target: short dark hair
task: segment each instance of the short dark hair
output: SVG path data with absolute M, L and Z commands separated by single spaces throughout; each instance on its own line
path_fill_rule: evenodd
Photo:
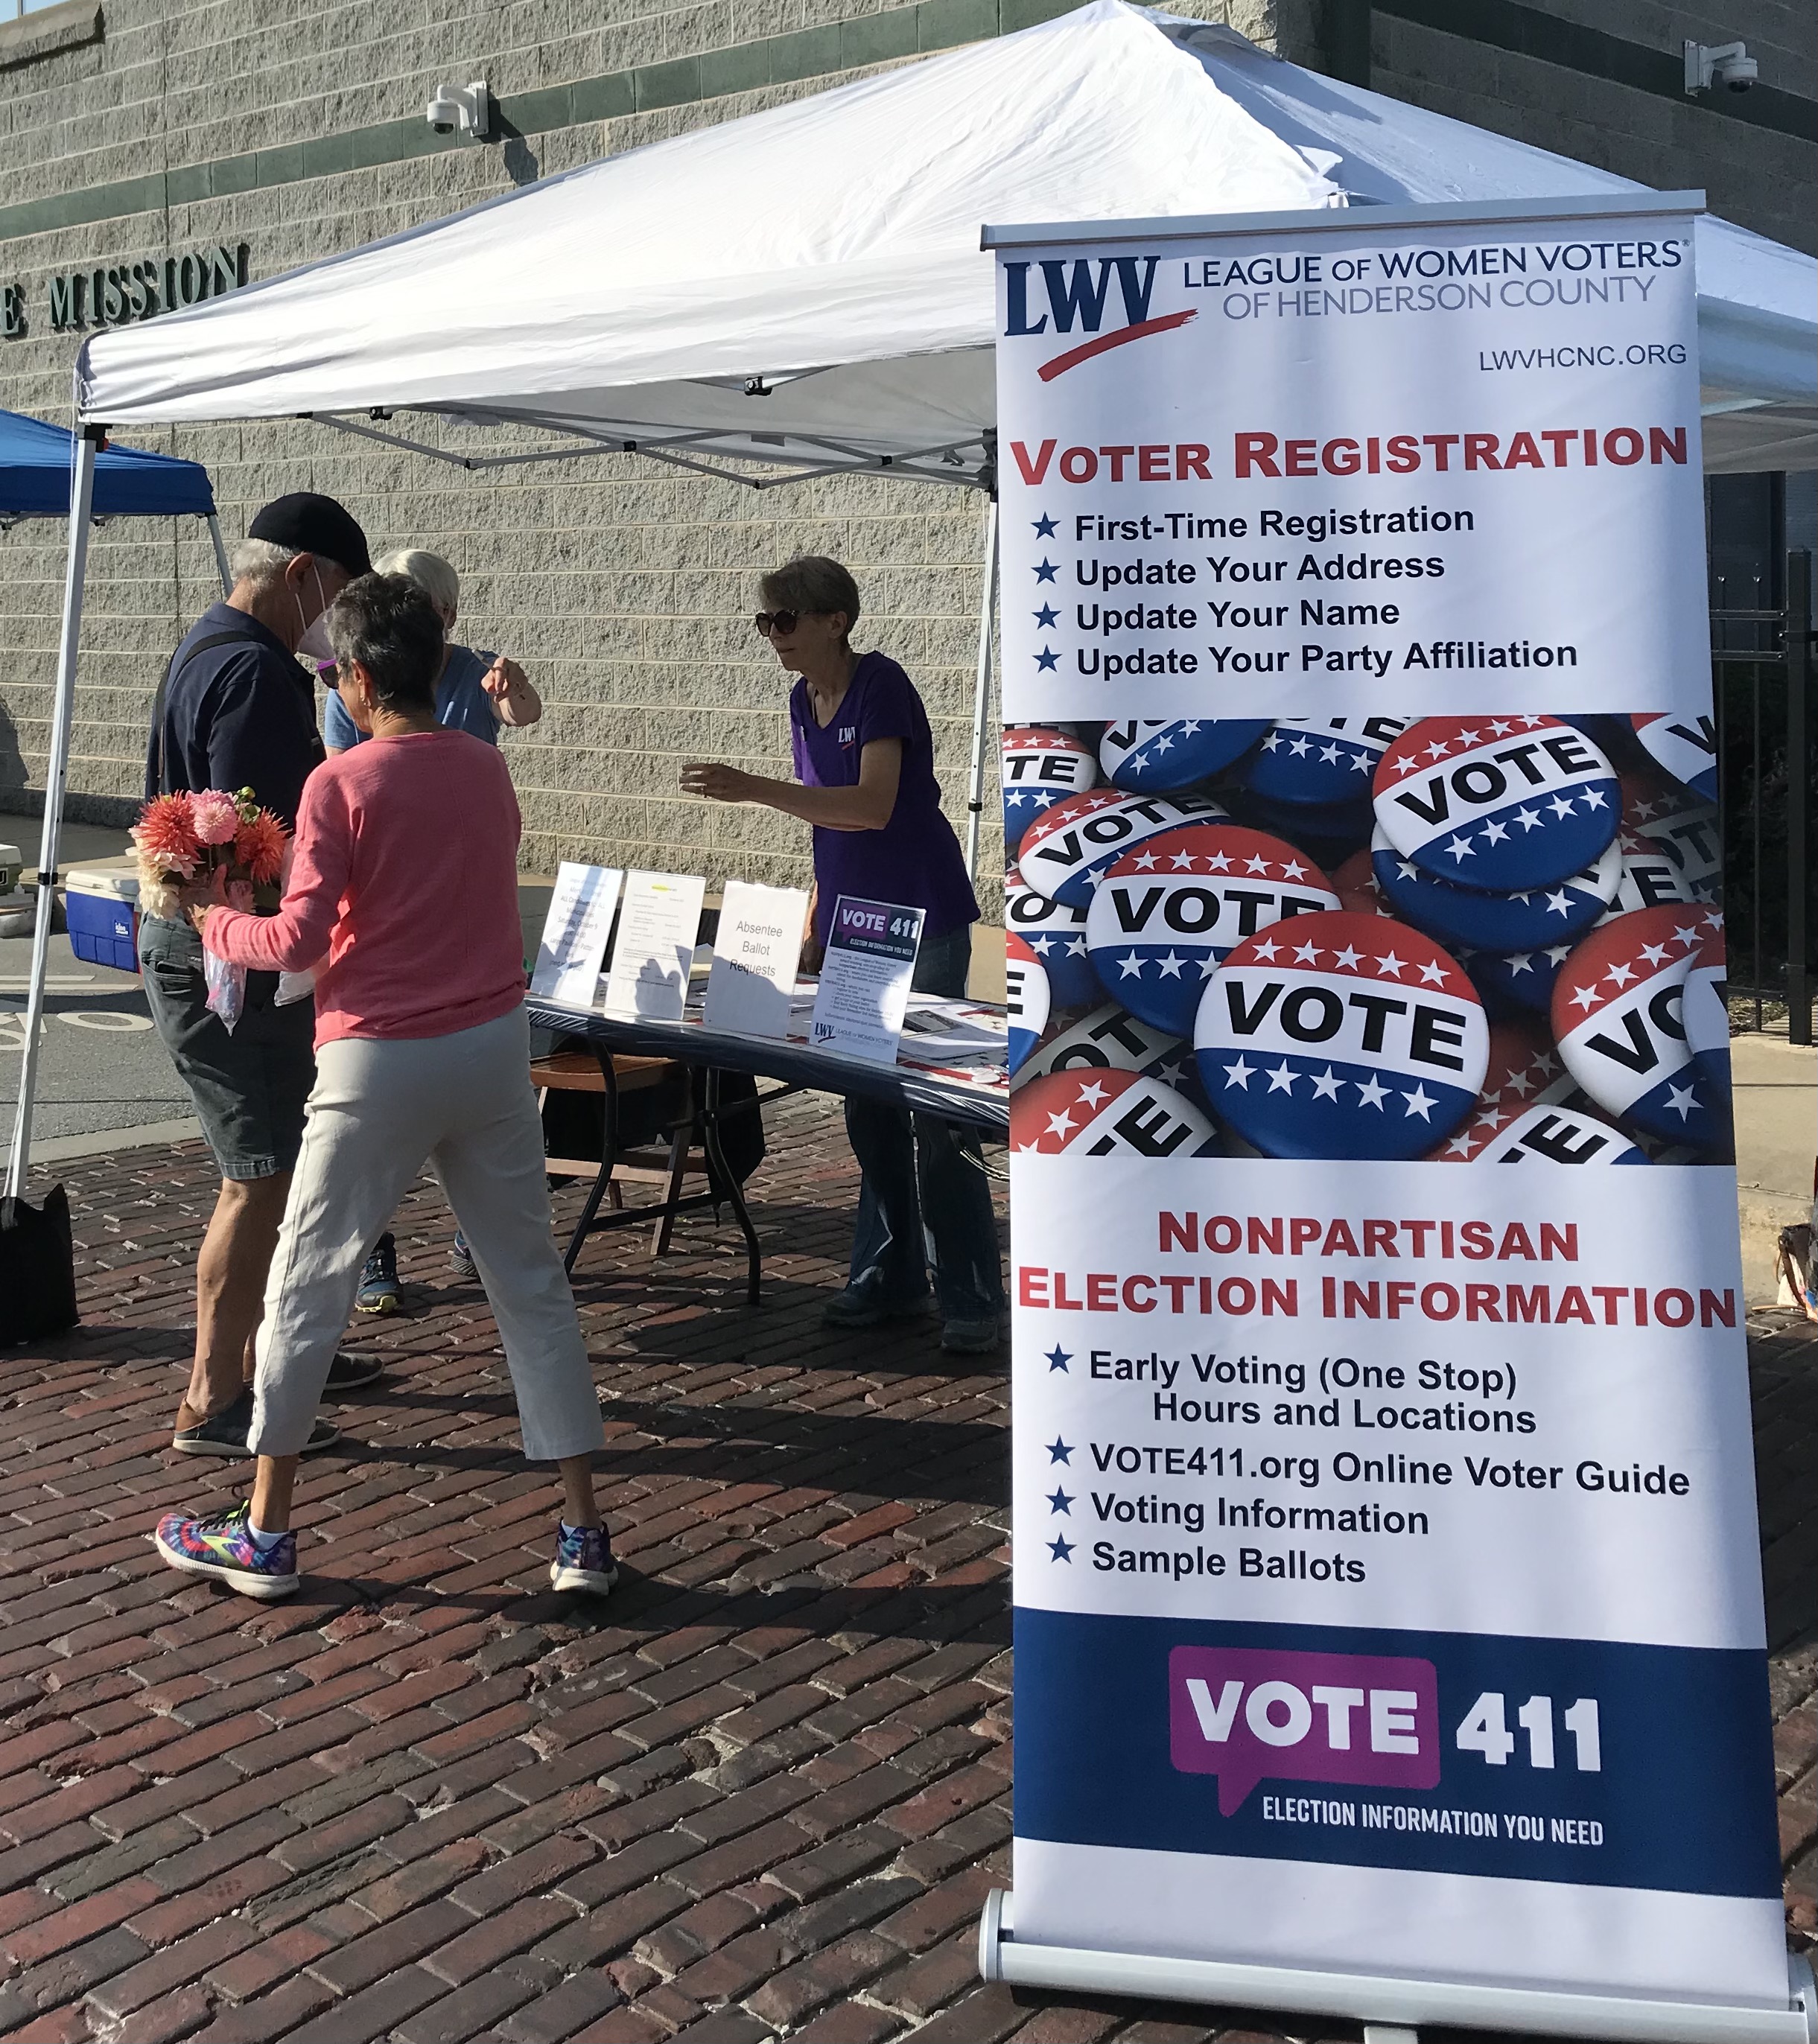
M 441 619 L 427 592 L 409 576 L 367 573 L 350 583 L 330 606 L 325 621 L 337 665 L 344 669 L 356 660 L 371 678 L 382 705 L 397 710 L 432 709 L 443 661 L 445 635 Z
M 846 614 L 848 629 L 857 622 L 860 613 L 860 595 L 852 575 L 841 563 L 825 556 L 798 555 L 763 577 L 759 587 L 763 603 L 773 608 L 817 615 Z

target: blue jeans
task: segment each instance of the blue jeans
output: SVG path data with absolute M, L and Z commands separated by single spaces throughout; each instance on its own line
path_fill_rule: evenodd
M 844 1110 L 849 1141 L 863 1174 L 848 1283 L 852 1287 L 874 1289 L 892 1307 L 912 1305 L 927 1294 L 931 1258 L 936 1294 L 944 1318 L 974 1320 L 995 1318 L 1004 1304 L 1000 1256 L 989 1187 L 976 1136 L 953 1124 L 881 1101 L 848 1097 Z M 951 997 L 963 996 L 970 959 L 970 926 L 963 926 L 922 943 L 913 982 L 916 991 Z

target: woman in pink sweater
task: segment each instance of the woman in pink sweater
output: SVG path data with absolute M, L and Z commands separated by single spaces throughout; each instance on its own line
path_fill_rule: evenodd
M 263 1599 L 290 1594 L 299 1583 L 290 1512 L 295 1471 L 367 1253 L 403 1193 L 432 1161 L 475 1257 L 502 1335 L 528 1458 L 558 1462 L 565 1496 L 551 1578 L 555 1588 L 608 1591 L 617 1573 L 594 1496 L 590 1458 L 603 1439 L 599 1406 L 567 1280 L 552 1235 L 541 1130 L 531 1083 L 515 867 L 521 821 L 508 771 L 496 747 L 436 721 L 434 690 L 442 659 L 442 624 L 426 594 L 407 578 L 369 574 L 351 585 L 327 615 L 344 706 L 373 740 L 318 766 L 303 790 L 290 878 L 279 912 L 267 918 L 210 903 L 191 909 L 207 951 L 248 968 L 296 971 L 317 966 L 317 1079 L 271 1270 L 259 1341 L 249 1447 L 259 1458 L 251 1500 L 211 1516 L 166 1516 L 156 1538 L 167 1562 Z

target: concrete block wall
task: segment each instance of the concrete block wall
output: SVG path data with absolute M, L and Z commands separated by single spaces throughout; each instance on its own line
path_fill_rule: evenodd
M 1793 247 L 1818 252 L 1818 145 L 1734 117 L 1722 92 L 1699 100 L 1646 91 L 1472 39 L 1473 5 L 1463 0 L 1455 11 L 1459 33 L 1404 17 L 1391 3 L 1375 10 L 1371 23 L 1371 89 L 1662 189 L 1704 188 L 1712 212 Z M 1741 38 L 1759 63 L 1761 84 L 1811 102 L 1818 83 L 1818 9 L 1778 0 L 1728 0 L 1716 9 L 1666 4 L 1666 0 L 1521 0 L 1525 11 L 1597 31 L 1680 62 L 1685 39 L 1715 44 Z

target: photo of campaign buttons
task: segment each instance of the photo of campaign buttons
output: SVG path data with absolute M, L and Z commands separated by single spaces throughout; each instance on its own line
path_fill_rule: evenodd
M 1105 778 L 1120 788 L 1135 791 L 1167 793 L 1192 786 L 1224 769 L 1250 750 L 1269 728 L 1269 720 L 1130 720 L 1108 724 L 1100 740 L 1099 763 Z
M 1555 884 L 1593 864 L 1618 832 L 1621 792 L 1609 760 L 1589 739 L 1556 717 L 1529 715 L 1487 717 L 1439 717 L 1420 720 L 1386 747 L 1374 778 L 1374 814 L 1389 844 L 1421 869 L 1458 885 L 1503 894 Z
M 1456 1134 L 1428 1153 L 1429 1162 L 1470 1162 L 1478 1157 L 1493 1139 L 1532 1106 L 1554 1104 L 1576 1092 L 1576 1083 L 1566 1072 L 1542 1022 L 1537 1017 L 1525 1015 L 1490 1022 L 1486 1075 L 1473 1112 Z
M 1009 932 L 1023 938 L 1046 972 L 1052 1004 L 1055 1009 L 1073 1008 L 1097 1001 L 1101 993 L 1087 951 L 1086 907 L 1057 903 L 1036 892 L 1023 880 L 1019 867 L 1013 864 L 1007 870 L 1005 882 L 1006 923 Z
M 1578 944 L 1555 982 L 1551 1010 L 1553 1031 L 1562 1060 L 1590 1100 L 1626 1125 L 1712 1156 L 1728 1152 L 1730 1139 L 1727 1105 L 1718 1089 L 1699 1067 L 1688 1037 L 1685 1012 L 1686 985 L 1705 936 L 1702 920 L 1672 905 L 1635 912 L 1598 927 Z
M 1367 847 L 1355 852 L 1330 870 L 1329 879 L 1343 908 L 1383 916 L 1394 913 L 1376 882 L 1371 853 Z
M 1722 882 L 1722 845 L 1720 813 L 1713 805 L 1682 798 L 1663 805 L 1633 824 L 1634 833 L 1649 840 L 1675 867 L 1691 899 L 1709 901 L 1716 899 Z
M 1038 1047 L 1021 1074 L 1024 1082 L 1055 1072 L 1073 1070 L 1111 1070 L 1140 1072 L 1175 1085 L 1182 1062 L 1192 1056 L 1190 1043 L 1143 1022 L 1115 1002 L 1104 1002 L 1085 1015 L 1055 1029 Z
M 1616 891 L 1602 920 L 1610 920 L 1650 908 L 1675 903 L 1691 905 L 1697 898 L 1678 861 L 1666 847 L 1640 830 L 1624 829 L 1616 842 L 1622 868 Z
M 1270 1157 L 1310 1159 L 1414 1159 L 1458 1130 L 1475 1106 L 1488 1066 L 1489 1027 L 1482 1000 L 1460 965 L 1432 939 L 1404 924 L 1340 909 L 1275 925 L 1238 946 L 1217 970 L 1198 1010 L 1194 1039 L 1202 1082 L 1216 1116 Z
M 1583 1110 L 1559 1105 L 1542 1105 L 1529 1108 L 1488 1144 L 1477 1162 L 1504 1163 L 1540 1161 L 1559 1164 L 1649 1165 L 1649 1157 L 1630 1138 L 1605 1120 Z
M 1013 856 L 1028 825 L 1054 804 L 1069 795 L 1092 789 L 1099 780 L 1095 748 L 1076 736 L 1055 728 L 1015 725 L 1005 729 L 1002 742 L 1002 787 L 1006 854 Z
M 1323 807 L 1344 804 L 1368 795 L 1374 770 L 1388 744 L 1408 728 L 1409 719 L 1381 717 L 1286 720 L 1277 721 L 1245 766 L 1245 783 L 1262 797 L 1287 804 Z
M 1456 955 L 1493 1015 L 1505 1015 L 1520 1009 L 1543 1014 L 1550 1010 L 1552 989 L 1559 973 L 1572 952 L 1572 943 L 1566 943 L 1505 954 L 1459 949 Z
M 1555 884 L 1509 894 L 1492 894 L 1462 888 L 1425 871 L 1393 847 L 1379 828 L 1373 843 L 1373 866 L 1380 890 L 1400 915 L 1442 942 L 1501 953 L 1534 949 L 1569 940 L 1592 925 L 1614 900 L 1624 870 L 1620 841 L 1613 839 L 1592 866 Z
M 1048 898 L 1068 905 L 1086 905 L 1101 875 L 1124 852 L 1182 824 L 1223 818 L 1227 812 L 1212 797 L 1187 793 L 1168 796 L 1097 789 L 1067 797 L 1047 811 L 1026 830 L 1018 851 L 1018 863 L 1024 881 Z
M 1718 794 L 1717 740 L 1713 720 L 1710 717 L 1655 713 L 1632 717 L 1630 722 L 1646 751 L 1672 778 L 1708 802 L 1716 802 Z
M 1198 1106 L 1159 1080 L 1133 1071 L 1103 1070 L 1056 1072 L 1028 1084 L 1014 1095 L 1011 1102 L 1010 1147 L 1014 1153 L 1140 1155 L 1152 1158 L 1195 1157 L 1216 1154 L 1217 1136 L 1213 1122 Z
M 1047 1025 L 1051 1001 L 1049 983 L 1041 963 L 1023 938 L 1012 932 L 1005 939 L 1005 976 L 1009 1073 L 1013 1077 L 1036 1047 Z
M 1339 898 L 1315 864 L 1280 839 L 1232 824 L 1189 824 L 1149 840 L 1113 863 L 1093 896 L 1087 920 L 1087 942 L 1094 970 L 1105 990 L 1144 1021 L 1178 1036 L 1191 1035 L 1201 997 L 1220 960 L 1240 943 L 1263 928 L 1296 916 L 1339 908 Z
M 1246 786 L 1220 791 L 1236 820 L 1292 841 L 1316 859 L 1328 872 L 1354 851 L 1368 845 L 1374 825 L 1374 809 L 1367 795 L 1342 805 L 1298 805 L 1269 798 Z
M 1716 911 L 1707 909 L 1701 912 L 1700 948 L 1687 979 L 1683 1013 L 1687 1039 L 1696 1064 L 1725 1104 L 1732 1100 L 1729 1016 L 1725 993 L 1728 971 L 1723 918 Z

